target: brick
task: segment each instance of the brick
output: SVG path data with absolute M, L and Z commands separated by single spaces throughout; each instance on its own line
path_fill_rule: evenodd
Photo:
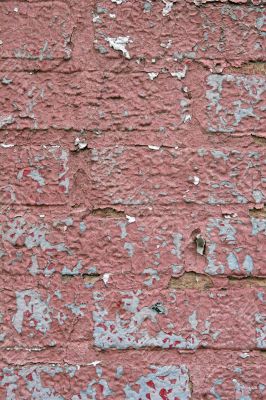
M 147 205 L 151 207 L 157 204 L 163 205 L 167 204 L 176 205 L 181 202 L 216 205 L 255 203 L 263 202 L 263 181 L 258 174 L 264 174 L 264 150 L 260 153 L 249 151 L 242 152 L 237 150 L 219 149 L 171 149 L 155 147 L 125 148 L 121 147 L 92 150 L 92 161 L 91 174 L 93 190 L 103 204 L 122 205 L 126 206 L 133 205 Z M 255 178 L 256 188 L 252 186 Z
M 265 348 L 265 315 L 262 311 L 264 302 L 259 298 L 258 293 L 266 293 L 262 287 L 259 292 L 253 289 L 245 289 L 221 291 L 211 290 L 207 293 L 200 291 L 190 291 L 176 292 L 172 290 L 164 291 L 160 290 L 152 292 L 147 291 L 103 292 L 104 291 L 94 292 L 95 309 L 93 313 L 94 327 L 94 337 L 95 345 L 101 349 L 158 348 L 167 349 L 171 348 L 193 350 L 200 348 L 225 349 L 231 348 L 236 349 L 248 349 Z
M 67 59 L 71 58 L 71 43 L 70 45 L 71 35 L 74 27 L 71 21 L 71 15 L 69 7 L 65 4 L 58 2 L 40 2 L 36 4 L 19 3 L 19 5 L 15 2 L 1 2 L 2 23 L 1 30 L 1 59 L 10 59 L 14 58 L 23 59 L 41 60 Z M 14 29 L 9 30 L 10 25 L 13 25 Z
M 11 282 L 9 278 L 4 278 L 1 305 L 2 320 L 1 331 L 1 348 L 10 351 L 36 351 L 44 349 L 55 348 L 57 352 L 66 347 L 70 337 L 74 347 L 86 343 L 88 349 L 92 348 L 92 314 L 94 323 L 93 335 L 95 346 L 103 349 L 154 348 L 188 350 L 194 350 L 199 348 L 244 350 L 265 349 L 265 315 L 264 304 L 265 288 L 231 290 L 223 291 L 212 288 L 207 292 L 195 290 L 177 291 L 173 290 L 141 291 L 94 291 L 90 290 L 77 281 L 67 283 L 52 279 L 47 286 L 44 279 L 38 279 L 38 288 L 32 284 L 37 279 L 12 279 L 13 290 L 8 289 Z M 94 297 L 94 308 L 91 302 Z
M 2 93 L 0 121 L 0 128 L 23 129 L 28 128 L 36 130 L 60 129 L 90 132 L 95 137 L 112 135 L 111 141 L 117 136 L 130 140 L 136 136 L 135 143 L 145 139 L 147 132 L 152 132 L 150 139 L 164 141 L 171 137 L 175 131 L 182 129 L 189 130 L 192 119 L 192 106 L 187 93 L 183 92 L 184 84 L 169 74 L 163 74 L 155 81 L 151 81 L 147 73 L 142 73 L 131 75 L 130 80 L 126 74 L 121 75 L 83 72 L 70 74 L 57 74 L 49 73 L 45 74 L 15 73 L 8 75 L 9 84 L 2 84 Z M 198 79 L 203 80 L 204 75 L 198 75 Z M 157 91 L 162 84 L 164 89 Z M 196 74 L 195 68 L 191 73 Z M 141 116 L 141 124 L 138 117 Z
M 6 348 L 11 350 L 22 349 L 30 349 L 27 351 L 41 351 L 46 348 L 52 350 L 53 347 L 64 347 L 68 341 L 79 342 L 85 341 L 90 342 L 92 338 L 91 333 L 92 329 L 91 316 L 91 297 L 81 281 L 79 286 L 75 280 L 75 286 L 69 282 L 67 284 L 55 278 L 48 281 L 42 278 L 37 280 L 33 278 L 28 279 L 21 277 L 18 279 L 5 276 L 2 280 L 1 305 L 2 324 L 1 325 L 1 349 Z M 11 285 L 13 289 L 10 292 Z
M 196 1 L 180 2 L 176 1 L 162 2 L 148 2 L 141 4 L 131 1 L 124 2 L 118 6 L 107 1 L 98 1 L 94 16 L 95 34 L 94 46 L 105 60 L 109 60 L 108 65 L 117 68 L 130 68 L 137 69 L 141 67 L 150 72 L 159 72 L 161 68 L 172 67 L 174 62 L 178 67 L 178 62 L 183 59 L 202 60 L 211 67 L 221 69 L 223 65 L 232 64 L 238 65 L 249 60 L 259 61 L 265 59 L 263 51 L 264 33 L 263 7 L 244 6 L 230 3 L 207 4 L 201 7 L 196 6 Z M 114 41 L 118 38 L 123 38 L 127 43 L 119 44 Z
M 84 199 L 82 186 L 85 178 L 86 180 L 86 189 L 89 190 L 90 184 L 88 173 L 87 164 L 80 156 L 74 147 L 69 149 L 69 146 L 63 146 L 56 144 L 52 145 L 30 146 L 17 146 L 13 143 L 17 142 L 9 137 L 10 142 L 0 144 L 1 163 L 0 161 L 1 170 L 0 174 L 1 178 L 0 199 L 1 203 L 6 207 L 12 205 L 31 205 L 44 206 L 54 205 L 61 206 L 68 203 L 72 204 L 81 203 Z M 24 190 L 26 185 L 28 190 Z
M 171 277 L 177 278 L 172 287 L 201 288 L 196 284 L 203 273 L 202 279 L 207 281 L 207 286 L 227 287 L 229 283 L 216 281 L 217 276 L 245 278 L 236 282 L 238 286 L 245 286 L 250 278 L 265 277 L 264 259 L 260 256 L 263 251 L 266 225 L 264 216 L 250 217 L 228 211 L 218 214 L 217 207 L 206 213 L 196 206 L 187 210 L 186 205 L 178 208 L 178 214 L 148 215 L 140 215 L 133 212 L 109 211 L 109 215 L 103 215 L 105 209 L 90 212 L 57 210 L 47 207 L 34 212 L 31 208 L 18 210 L 14 213 L 6 210 L 5 215 L 1 217 L 0 244 L 2 272 L 18 276 L 49 277 L 58 273 L 64 278 L 81 277 L 85 286 L 105 287 L 103 279 L 105 273 L 108 277 L 108 286 L 124 289 L 143 287 L 148 288 L 168 287 Z M 186 276 L 181 275 L 190 271 L 196 273 L 190 286 L 186 286 Z M 205 243 L 202 254 L 197 252 L 197 237 L 201 237 Z M 257 287 L 264 284 L 259 281 Z
M 0 122 L 0 129 L 23 129 L 40 130 L 56 129 L 88 132 L 95 137 L 106 136 L 108 141 L 120 139 L 138 144 L 168 144 L 175 146 L 183 142 L 198 144 L 205 141 L 204 130 L 229 134 L 242 133 L 249 135 L 263 132 L 264 117 L 265 87 L 264 75 L 211 74 L 190 64 L 183 64 L 177 71 L 184 71 L 184 78 L 179 80 L 169 72 L 162 73 L 154 80 L 150 79 L 148 73 L 132 73 L 129 79 L 127 74 L 99 73 L 48 74 L 14 73 L 8 75 L 8 84 L 4 84 L 6 77 L 2 74 L 2 90 Z M 193 85 L 195 80 L 199 85 Z
M 208 76 L 207 83 L 210 89 L 206 91 L 206 96 L 208 100 L 207 113 L 207 123 L 208 131 L 213 132 L 222 132 L 233 133 L 237 131 L 243 132 L 264 130 L 265 122 L 264 116 L 265 102 L 265 92 L 266 88 L 265 77 L 263 77 L 253 75 L 249 76 L 235 75 L 222 75 L 214 74 Z
M 7 143 L 0 146 L 1 168 L 1 202 L 8 204 L 64 204 L 69 193 L 70 178 L 69 167 L 69 151 L 59 146 L 49 146 L 35 147 L 31 146 L 27 148 L 16 147 L 13 143 Z M 27 190 L 25 192 L 25 186 L 27 186 Z
M 56 70 L 62 72 L 70 72 L 80 70 L 82 66 L 88 69 L 95 69 L 95 60 L 92 39 L 93 33 L 92 26 L 92 22 L 90 18 L 85 18 L 85 13 L 92 11 L 93 7 L 92 2 L 77 1 L 65 2 L 58 1 L 22 2 L 5 1 L 1 3 L 1 23 L 0 38 L 1 42 L 0 49 L 0 67 L 1 71 L 43 71 Z
M 50 128 L 70 130 L 74 128 L 80 130 L 88 126 L 93 127 L 93 123 L 98 102 L 97 100 L 99 87 L 98 83 L 91 78 L 94 76 L 88 73 L 62 74 L 57 75 L 50 73 L 45 74 L 28 72 L 30 73 L 22 73 L 10 74 L 11 83 L 7 85 L 3 85 L 1 101 L 1 111 L 0 128 L 10 127 L 18 129 L 30 128 L 33 129 L 42 129 L 46 130 Z
M 184 399 L 191 399 L 200 400 L 205 397 L 237 398 L 250 395 L 255 399 L 262 399 L 265 392 L 265 365 L 263 355 L 256 352 L 248 353 L 232 352 L 230 356 L 224 352 L 219 352 L 217 355 L 205 349 L 204 354 L 200 351 L 192 356 L 169 351 L 166 358 L 164 352 L 152 352 L 148 353 L 144 351 L 134 352 L 129 352 L 129 357 L 127 361 L 122 354 L 112 352 L 102 353 L 100 358 L 95 354 L 91 353 L 88 359 L 88 365 L 65 362 L 31 364 L 27 362 L 23 365 L 19 366 L 10 365 L 2 370 L 1 375 L 0 392 L 3 397 L 11 393 L 18 397 L 38 395 L 47 395 L 66 400 L 81 395 L 85 398 L 97 399 L 110 398 L 125 398 L 129 399 L 155 397 L 168 391 L 168 398 L 176 393 Z M 204 376 L 198 366 L 200 364 L 204 369 Z M 93 365 L 94 360 L 97 364 Z

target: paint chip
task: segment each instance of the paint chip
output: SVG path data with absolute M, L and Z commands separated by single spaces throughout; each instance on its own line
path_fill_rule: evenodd
M 77 137 L 75 140 L 74 145 L 75 143 L 75 145 L 78 150 L 82 150 L 86 148 L 87 146 L 87 142 L 82 140 Z
M 125 0 L 111 0 L 112 2 L 117 4 L 118 5 L 122 4 L 123 3 L 127 1 Z
M 196 250 L 198 254 L 203 255 L 204 255 L 206 243 L 205 239 L 199 234 L 197 234 L 195 239 L 196 243 Z
M 193 181 L 194 185 L 198 185 L 200 182 L 200 178 L 198 176 L 194 176 L 193 179 Z
M 111 273 L 104 273 L 102 279 L 105 285 L 106 287 L 108 282 L 109 281 L 110 275 L 110 274 Z
M 165 5 L 163 9 L 162 14 L 163 16 L 167 16 L 171 11 L 173 6 L 173 2 L 167 0 L 163 0 L 163 2 Z
M 152 310 L 159 314 L 166 314 L 166 310 L 163 304 L 159 302 L 158 302 L 153 305 L 151 307 Z
M 128 215 L 126 215 L 126 217 L 128 221 L 129 225 L 130 223 L 134 223 L 136 220 L 136 218 L 134 217 L 132 217 Z
M 152 145 L 148 145 L 148 148 L 152 150 L 160 150 L 160 146 Z
M 188 68 L 186 64 L 183 69 L 184 70 L 172 72 L 170 73 L 172 77 L 174 77 L 180 80 L 184 78 L 185 78 Z
M 160 73 L 150 72 L 148 74 L 150 80 L 154 80 L 159 74 Z
M 190 114 L 186 114 L 183 119 L 183 122 L 186 123 L 190 121 L 191 121 L 192 117 Z
M 130 56 L 128 50 L 126 49 L 126 45 L 131 42 L 129 35 L 124 37 L 120 36 L 118 37 L 108 37 L 105 39 L 114 50 L 121 51 L 124 57 L 128 59 L 130 59 Z
M 240 356 L 241 358 L 245 359 L 250 357 L 250 354 L 245 352 L 246 353 L 241 353 Z
M 1 143 L 0 146 L 4 148 L 8 148 L 13 147 L 16 145 L 12 144 Z
M 102 362 L 97 360 L 95 361 L 94 361 L 90 363 L 86 364 L 89 366 L 91 365 L 95 367 L 101 363 Z

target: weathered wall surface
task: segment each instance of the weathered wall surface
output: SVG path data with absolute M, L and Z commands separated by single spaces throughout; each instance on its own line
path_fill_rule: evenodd
M 265 42 L 266 28 L 265 4 L 263 0 L 115 0 L 0 1 L 0 251 L 1 277 L 0 313 L 0 400 L 89 400 L 93 399 L 164 400 L 245 400 L 266 399 L 266 267 L 265 262 L 266 208 Z

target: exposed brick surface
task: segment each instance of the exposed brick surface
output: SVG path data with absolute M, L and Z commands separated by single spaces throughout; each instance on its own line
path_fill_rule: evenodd
M 152 0 L 36 1 L 0 1 L 0 250 L 1 282 L 0 305 L 0 398 L 4 400 L 90 400 L 94 399 L 161 400 L 254 400 L 266 398 L 265 361 L 266 339 L 266 272 L 264 255 L 266 242 L 265 109 L 265 5 L 263 0 Z

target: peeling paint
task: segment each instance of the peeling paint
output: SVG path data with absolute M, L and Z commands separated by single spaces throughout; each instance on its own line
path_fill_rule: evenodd
M 127 44 L 132 42 L 132 41 L 129 36 L 125 36 L 125 37 L 120 36 L 118 37 L 108 37 L 105 39 L 114 50 L 122 52 L 123 56 L 127 59 L 129 59 L 131 58 L 129 53 L 126 47 Z

